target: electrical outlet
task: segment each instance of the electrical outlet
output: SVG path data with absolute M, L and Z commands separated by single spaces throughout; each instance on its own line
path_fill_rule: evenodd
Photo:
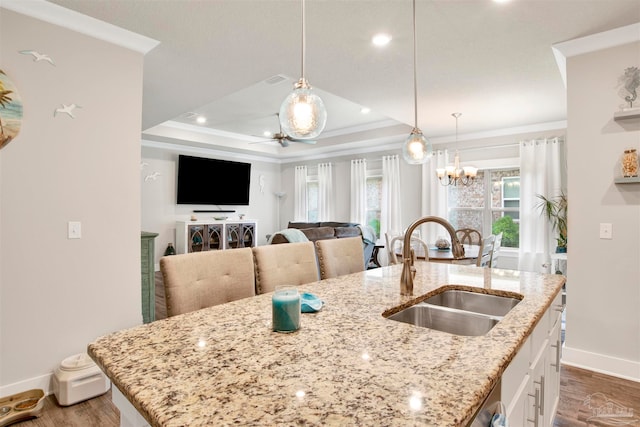
M 81 222 L 79 221 L 69 221 L 68 224 L 68 239 L 80 239 L 81 237 Z
M 612 239 L 612 224 L 610 223 L 600 223 L 600 239 Z

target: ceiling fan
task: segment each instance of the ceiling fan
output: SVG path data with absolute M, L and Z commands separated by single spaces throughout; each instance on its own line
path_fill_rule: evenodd
M 259 143 L 263 142 L 276 141 L 284 148 L 288 147 L 290 144 L 290 142 L 296 142 L 308 144 L 315 144 L 318 142 L 315 140 L 309 140 L 297 139 L 290 136 L 283 132 L 282 127 L 280 124 L 279 113 L 275 114 L 278 119 L 279 127 L 279 132 L 272 134 L 271 139 L 263 141 L 257 142 Z

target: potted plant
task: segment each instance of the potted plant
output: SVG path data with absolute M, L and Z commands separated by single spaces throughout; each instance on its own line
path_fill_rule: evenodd
M 556 253 L 567 253 L 567 209 L 568 207 L 566 194 L 563 191 L 560 195 L 554 198 L 547 198 L 542 195 L 536 195 L 540 200 L 537 206 L 540 210 L 542 215 L 551 223 L 553 230 L 558 233 Z

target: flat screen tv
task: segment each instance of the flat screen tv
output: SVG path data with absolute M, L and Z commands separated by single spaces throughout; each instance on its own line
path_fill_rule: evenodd
M 203 205 L 249 205 L 251 165 L 252 164 L 214 159 L 179 155 L 178 166 L 177 191 L 177 204 Z

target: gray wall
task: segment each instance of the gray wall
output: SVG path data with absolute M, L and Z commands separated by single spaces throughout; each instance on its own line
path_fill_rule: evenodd
M 640 66 L 640 42 L 572 57 L 567 60 L 568 104 L 568 192 L 570 205 L 568 223 L 567 339 L 564 357 L 565 362 L 640 380 L 640 184 L 615 185 L 613 180 L 620 175 L 620 157 L 626 147 L 640 148 L 640 119 L 615 123 L 612 115 L 625 103 L 618 92 L 618 80 L 628 66 Z M 599 223 L 613 223 L 613 240 L 599 240 Z
M 22 129 L 18 137 L 0 151 L 0 352 L 0 396 L 35 387 L 49 389 L 50 374 L 63 358 L 86 350 L 86 345 L 101 335 L 141 323 L 140 266 L 140 189 L 137 185 L 140 159 L 140 140 L 143 55 L 0 8 L 0 54 L 3 69 L 18 87 L 24 106 Z M 55 109 L 63 103 L 81 105 L 74 120 L 65 115 L 52 116 Z M 57 62 L 55 67 L 17 52 L 32 49 L 49 55 Z M 82 221 L 82 239 L 67 240 L 67 221 Z

